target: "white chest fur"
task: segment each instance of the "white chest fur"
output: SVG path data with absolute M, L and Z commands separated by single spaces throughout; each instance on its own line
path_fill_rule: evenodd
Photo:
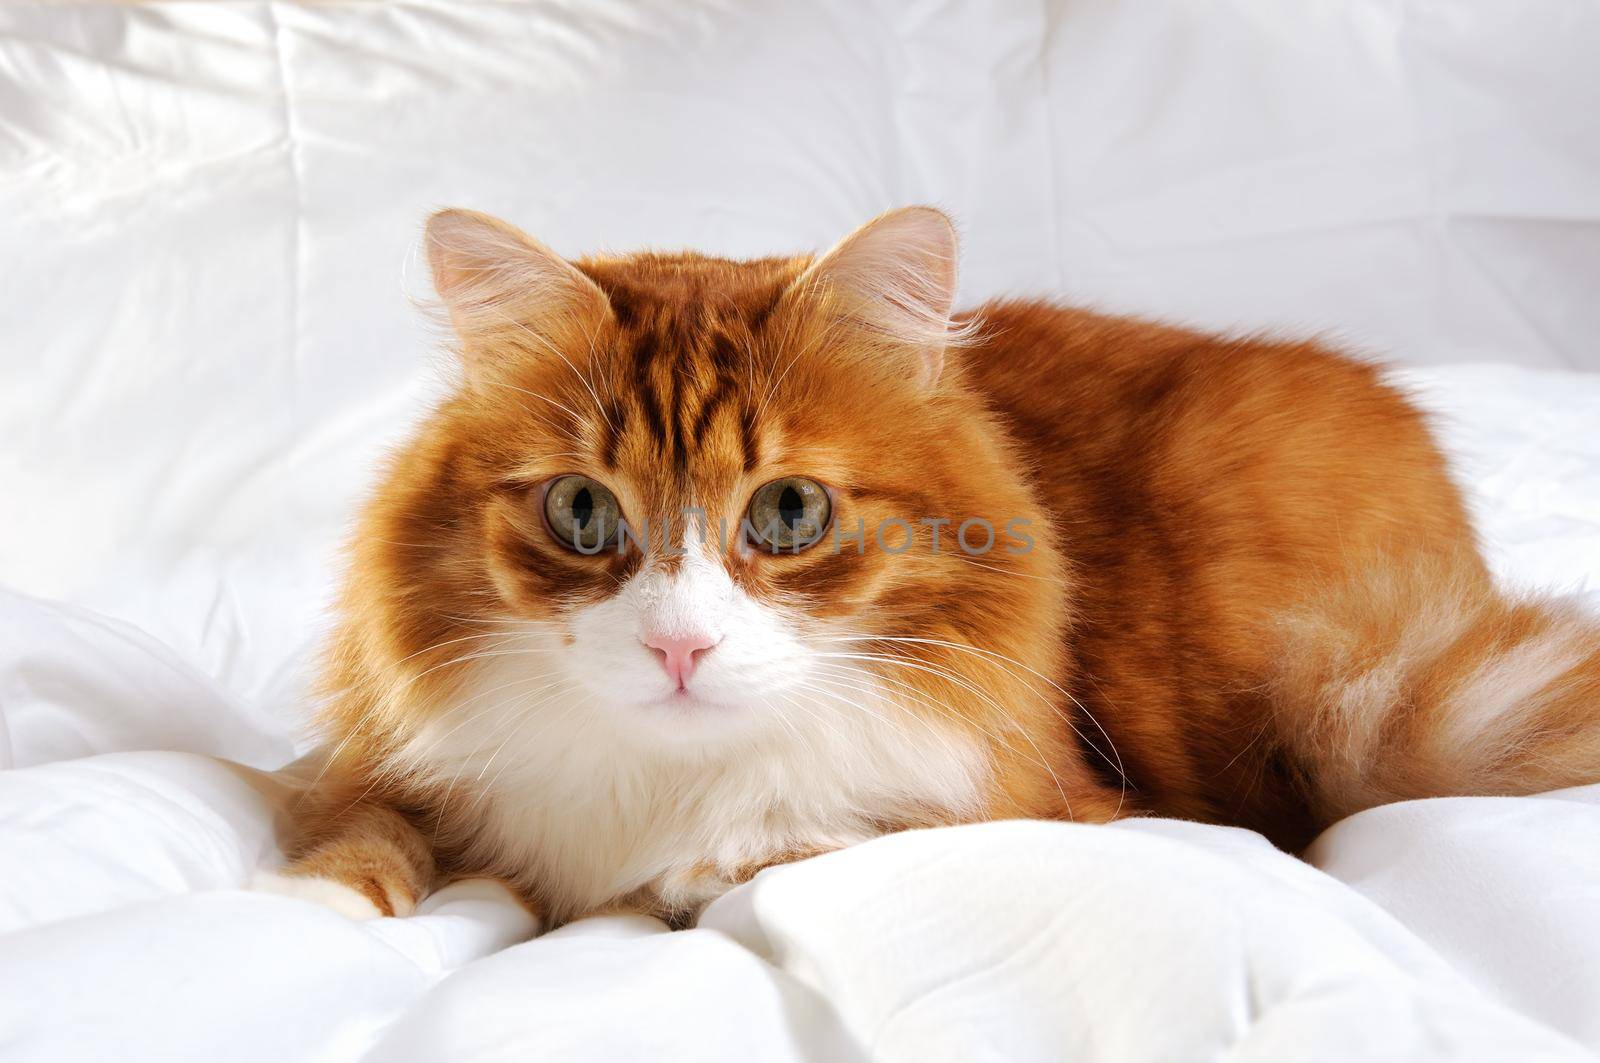
M 879 687 L 852 687 L 847 699 L 821 692 L 774 692 L 768 702 L 737 710 L 766 717 L 724 742 L 661 742 L 650 728 L 631 728 L 629 712 L 615 713 L 577 686 L 559 688 L 559 695 L 505 700 L 497 694 L 530 668 L 529 656 L 518 654 L 481 670 L 460 705 L 419 730 L 400 754 L 405 766 L 447 789 L 442 818 L 462 837 L 474 862 L 515 875 L 551 905 L 551 917 L 564 920 L 641 890 L 671 909 L 695 908 L 726 888 L 729 876 L 783 854 L 841 847 L 880 833 L 885 823 L 967 818 L 977 811 L 987 761 L 981 745 L 894 702 Z

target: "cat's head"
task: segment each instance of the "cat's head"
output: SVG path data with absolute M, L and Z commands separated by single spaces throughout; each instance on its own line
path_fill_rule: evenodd
M 958 245 L 949 220 L 933 208 L 907 208 L 876 218 L 823 255 L 732 261 L 691 254 L 639 254 L 568 261 L 509 225 L 480 214 L 450 210 L 432 217 L 424 237 L 436 288 L 456 339 L 461 382 L 394 462 L 359 531 L 332 682 L 369 691 L 367 711 L 390 714 L 469 712 L 576 715 L 617 740 L 679 753 L 775 741 L 808 742 L 818 730 L 874 716 L 897 728 L 980 733 L 1008 730 L 1025 707 L 1006 683 L 1042 684 L 1056 668 L 1064 589 L 1048 526 L 1027 486 L 1027 466 L 964 378 L 963 359 L 986 356 L 978 322 L 952 319 Z

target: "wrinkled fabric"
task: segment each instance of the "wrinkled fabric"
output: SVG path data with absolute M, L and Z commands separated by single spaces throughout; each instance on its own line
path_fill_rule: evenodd
M 1471 502 L 1491 564 L 1508 585 L 1600 597 L 1600 375 L 1600 305 L 1591 290 L 1600 262 L 1599 12 L 1585 0 L 1357 0 L 1331 5 L 1249 0 L 819 2 L 495 3 L 9 3 L 0 7 L 0 507 L 0 777 L 0 1054 L 9 1059 L 337 1060 L 642 1059 L 1583 1059 L 1600 1048 L 1600 786 L 1529 798 L 1416 801 L 1354 815 L 1323 834 L 1302 864 L 1246 832 L 1150 819 L 1103 828 L 1015 822 L 906 834 L 760 874 L 678 934 L 647 918 L 588 919 L 545 935 L 497 886 L 462 882 L 427 900 L 417 917 L 357 924 L 308 903 L 244 890 L 254 869 L 278 862 L 279 794 L 262 774 L 306 748 L 306 677 L 338 572 L 337 548 L 377 460 L 448 380 L 449 366 L 412 302 L 428 294 L 415 243 L 426 211 L 450 203 L 501 213 L 567 253 L 647 245 L 749 255 L 820 247 L 887 206 L 932 201 L 955 212 L 964 229 L 963 300 L 1030 293 L 1217 327 L 1314 331 L 1408 366 L 1392 376 L 1428 408 Z

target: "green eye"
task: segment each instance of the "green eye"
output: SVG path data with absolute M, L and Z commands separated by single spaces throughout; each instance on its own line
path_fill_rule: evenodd
M 819 482 L 803 477 L 785 477 L 762 486 L 753 494 L 748 511 L 748 534 L 753 541 L 775 552 L 781 550 L 799 551 L 813 544 L 820 538 L 828 525 L 831 513 L 831 501 L 827 491 Z
M 565 475 L 551 482 L 545 493 L 544 512 L 548 525 L 557 538 L 566 545 L 582 553 L 595 554 L 614 541 L 622 518 L 619 504 L 611 491 L 596 481 L 580 475 Z

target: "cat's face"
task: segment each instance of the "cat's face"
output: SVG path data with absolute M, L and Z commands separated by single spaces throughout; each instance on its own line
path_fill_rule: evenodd
M 460 341 L 465 382 L 397 462 L 357 547 L 357 595 L 408 675 L 476 655 L 472 680 L 450 688 L 478 702 L 598 724 L 615 739 L 667 750 L 702 750 L 752 740 L 804 742 L 872 716 L 895 728 L 970 731 L 996 723 L 972 696 L 953 706 L 954 683 L 993 687 L 991 654 L 1049 671 L 1060 602 L 1057 565 L 1017 461 L 960 375 L 950 308 L 955 286 L 953 232 L 938 212 L 911 209 L 882 217 L 822 257 L 736 263 L 690 255 L 644 255 L 569 264 L 504 224 L 460 211 L 436 216 L 427 235 L 436 284 Z

